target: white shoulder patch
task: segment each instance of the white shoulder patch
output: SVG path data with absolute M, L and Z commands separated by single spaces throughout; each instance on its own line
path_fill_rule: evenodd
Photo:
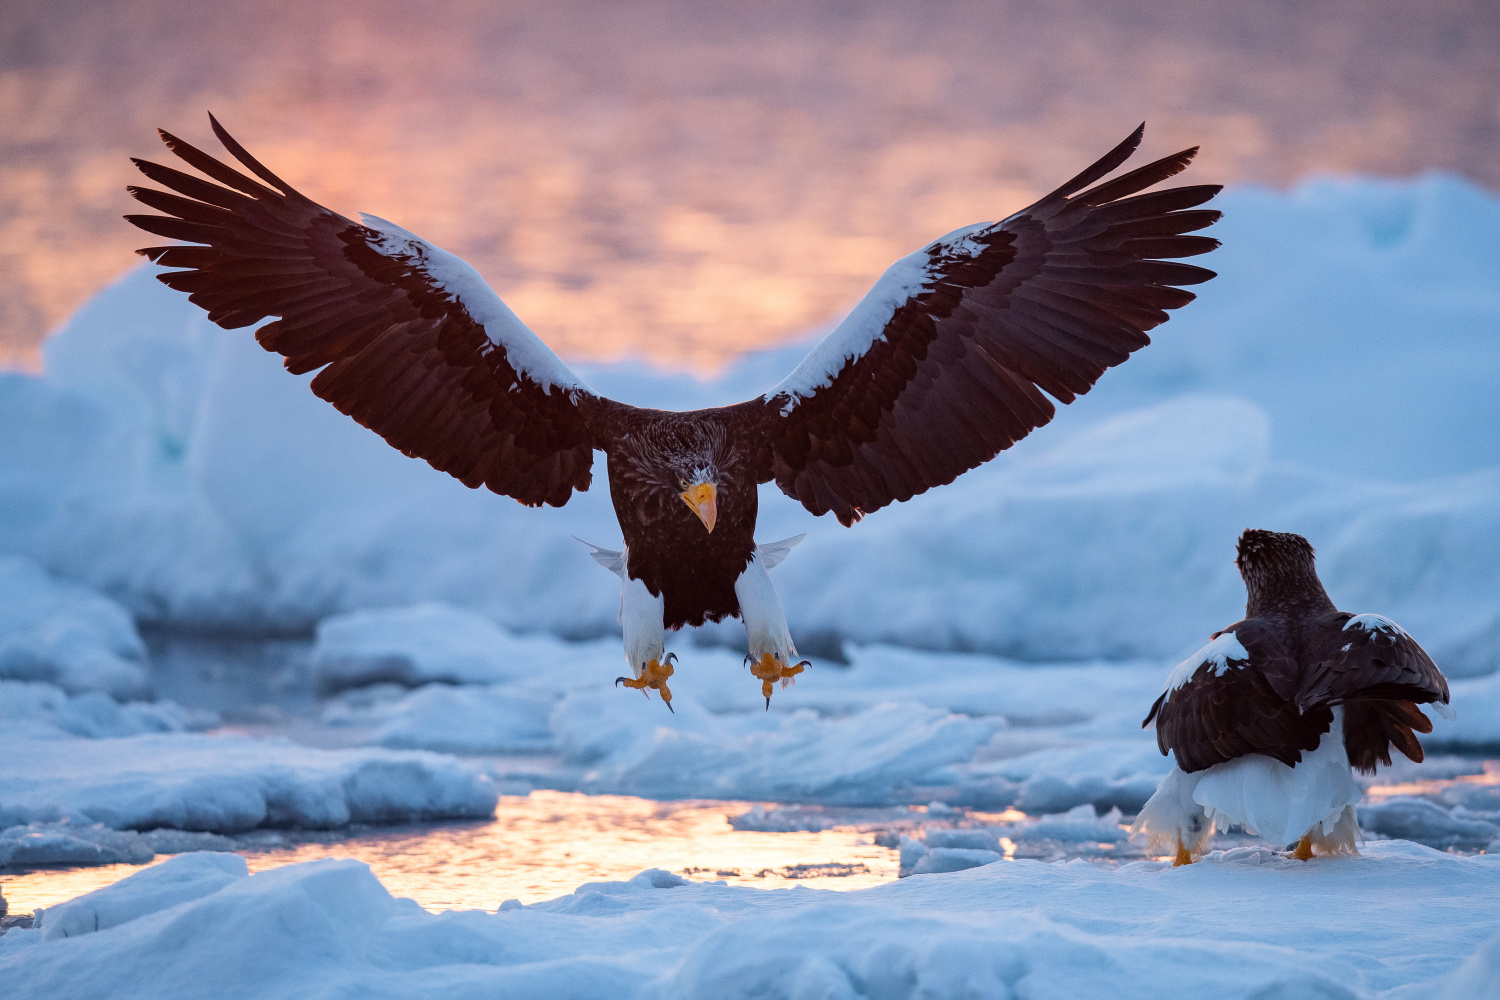
M 892 264 L 837 327 L 821 340 L 791 374 L 762 397 L 768 401 L 785 396 L 781 412 L 785 416 L 803 399 L 828 386 L 849 361 L 863 356 L 876 343 L 884 339 L 885 328 L 900 307 L 923 290 L 924 285 L 933 278 L 930 268 L 933 249 L 941 246 L 947 254 L 972 257 L 983 251 L 983 246 L 973 239 L 974 235 L 994 227 L 992 222 L 982 222 L 956 230 Z
M 374 246 L 383 254 L 408 260 L 452 300 L 458 302 L 483 329 L 491 342 L 504 348 L 508 362 L 519 372 L 523 372 L 548 392 L 554 386 L 566 390 L 592 391 L 514 313 L 490 287 L 473 267 L 461 258 L 429 243 L 402 227 L 373 215 L 361 213 L 362 224 L 382 234 Z
M 762 563 L 768 571 L 781 563 L 795 546 L 805 539 L 807 535 L 803 534 L 772 542 L 757 543 L 756 547 Z
M 1169 676 L 1164 690 L 1169 693 L 1178 689 L 1188 682 L 1204 664 L 1213 664 L 1215 677 L 1227 672 L 1231 659 L 1247 663 L 1251 657 L 1233 632 L 1225 632 L 1176 666 Z
M 626 559 L 624 551 L 609 550 L 595 545 L 573 535 L 576 540 L 589 547 L 591 557 L 601 566 L 623 579 L 626 575 Z
M 1342 631 L 1348 631 L 1352 626 L 1368 631 L 1381 632 L 1392 635 L 1403 636 L 1407 634 L 1397 623 L 1381 615 L 1373 613 L 1365 613 L 1352 616 L 1344 625 Z

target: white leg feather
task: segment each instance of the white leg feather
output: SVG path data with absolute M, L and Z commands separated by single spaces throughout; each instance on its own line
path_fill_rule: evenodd
M 646 665 L 652 661 L 660 661 L 664 658 L 665 642 L 664 615 L 664 599 L 661 595 L 652 596 L 643 581 L 625 575 L 622 586 L 620 620 L 623 628 L 625 655 L 636 677 L 640 677 Z M 628 562 L 628 547 L 623 554 L 623 562 Z
M 1194 800 L 1194 791 L 1203 772 L 1189 774 L 1174 766 L 1142 809 L 1131 829 L 1132 834 L 1145 835 L 1148 852 L 1155 855 L 1176 853 L 1180 848 L 1186 848 L 1194 860 L 1203 854 L 1214 831 L 1214 823 L 1208 812 Z
M 747 635 L 750 657 L 758 661 L 767 653 L 786 664 L 796 663 L 797 655 L 782 608 L 769 576 L 761 550 L 757 548 L 755 555 L 736 581 L 735 589 Z

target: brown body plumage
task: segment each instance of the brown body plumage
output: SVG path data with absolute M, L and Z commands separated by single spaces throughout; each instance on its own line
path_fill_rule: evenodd
M 1233 633 L 1249 658 L 1199 664 L 1180 686 L 1161 694 L 1142 725 L 1156 721 L 1159 749 L 1175 754 L 1178 766 L 1188 774 L 1249 754 L 1262 754 L 1294 766 L 1330 731 L 1334 706 L 1343 706 L 1343 739 L 1352 766 L 1371 774 L 1379 763 L 1389 764 L 1392 746 L 1416 762 L 1424 756 L 1415 732 L 1428 733 L 1433 727 L 1417 705 L 1449 700 L 1447 680 L 1413 638 L 1387 619 L 1338 611 L 1317 576 L 1312 546 L 1300 535 L 1251 529 L 1240 536 L 1236 561 L 1247 588 L 1246 618 L 1214 635 Z

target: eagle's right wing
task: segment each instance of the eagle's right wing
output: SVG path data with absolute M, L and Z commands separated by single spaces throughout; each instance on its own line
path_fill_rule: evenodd
M 311 383 L 313 391 L 411 457 L 419 457 L 475 488 L 481 485 L 530 505 L 559 505 L 590 485 L 593 441 L 581 408 L 599 399 L 517 318 L 469 264 L 391 223 L 368 216 L 360 225 L 307 199 L 256 161 L 210 116 L 218 139 L 260 182 L 162 131 L 168 149 L 218 184 L 148 161 L 134 161 L 145 175 L 176 193 L 131 186 L 134 198 L 166 214 L 125 217 L 146 232 L 196 245 L 151 247 L 139 252 L 171 270 L 158 279 L 190 296 L 216 324 L 233 329 L 277 317 L 256 332 L 262 347 L 286 356 L 285 366 L 296 374 L 323 368 Z

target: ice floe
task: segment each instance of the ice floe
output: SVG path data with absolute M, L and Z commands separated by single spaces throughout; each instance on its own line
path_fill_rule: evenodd
M 1500 864 L 1495 857 L 1459 857 L 1393 841 L 1371 844 L 1363 856 L 1303 864 L 1252 848 L 1217 853 L 1186 869 L 1140 861 L 1109 872 L 1084 862 L 1058 865 L 1023 861 L 918 876 L 860 891 L 763 890 L 694 881 L 656 869 L 625 881 L 589 883 L 547 903 L 435 914 L 388 894 L 364 864 L 348 860 L 315 861 L 247 875 L 238 856 L 187 854 L 41 914 L 39 925 L 0 936 L 0 981 L 15 995 L 60 995 L 79 983 L 109 983 L 113 996 L 164 1000 L 221 995 L 227 980 L 247 996 L 350 994 L 373 996 L 736 997 L 793 996 L 927 998 L 1105 995 L 1130 1000 L 1208 991 L 1223 997 L 1307 996 L 1371 999 L 1401 988 L 1403 997 L 1490 996 L 1500 987 L 1493 937 L 1500 887 Z
M 68 821 L 81 824 L 100 823 L 113 829 L 151 830 L 159 827 L 224 833 L 264 826 L 335 827 L 354 822 L 375 823 L 491 815 L 498 797 L 490 779 L 451 757 L 428 753 L 368 749 L 337 751 L 315 750 L 283 740 L 185 733 L 157 733 L 119 738 L 83 739 L 0 726 L 0 826 Z
M 120 699 L 147 695 L 151 690 L 145 665 L 146 651 L 129 614 L 113 600 L 84 586 L 54 578 L 33 561 L 22 557 L 0 555 L 0 679 L 47 682 L 70 692 L 101 691 Z

